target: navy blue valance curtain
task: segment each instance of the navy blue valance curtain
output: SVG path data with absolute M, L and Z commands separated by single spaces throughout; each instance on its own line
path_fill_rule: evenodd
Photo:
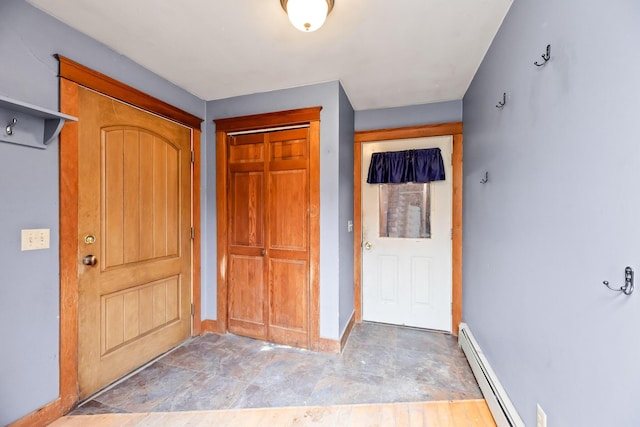
M 423 183 L 441 180 L 445 180 L 445 175 L 444 164 L 439 147 L 438 148 L 423 149 L 389 152 L 373 153 L 372 156 L 368 174 L 367 182 L 372 184 L 383 183 L 403 183 L 412 182 Z

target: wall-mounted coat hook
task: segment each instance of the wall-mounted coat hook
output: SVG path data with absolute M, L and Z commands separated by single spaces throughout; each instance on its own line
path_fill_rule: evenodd
M 6 134 L 9 135 L 13 135 L 14 132 L 13 127 L 17 124 L 17 120 L 14 116 L 9 124 L 7 124 L 6 129 Z
M 549 43 L 546 48 L 546 53 L 542 55 L 541 56 L 544 62 L 540 63 L 537 62 L 539 61 L 535 61 L 534 64 L 535 65 L 539 67 L 544 66 L 550 59 L 550 52 L 551 46 Z
M 486 170 L 485 175 L 483 179 L 481 179 L 480 183 L 483 184 L 487 183 L 489 179 L 488 174 L 488 170 L 487 172 Z
M 634 289 L 634 273 L 631 267 L 627 266 L 625 269 L 625 284 L 618 289 L 613 288 L 610 286 L 608 281 L 603 281 L 603 284 L 608 288 L 613 291 L 622 292 L 626 295 L 631 295 Z
M 503 95 L 502 100 L 497 103 L 496 106 L 498 109 L 502 109 L 506 104 L 506 91 Z

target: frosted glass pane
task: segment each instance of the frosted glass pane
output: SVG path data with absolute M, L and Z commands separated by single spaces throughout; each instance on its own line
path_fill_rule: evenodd
M 430 211 L 430 183 L 403 183 L 401 184 L 379 184 L 379 210 L 380 237 L 409 238 L 431 238 Z

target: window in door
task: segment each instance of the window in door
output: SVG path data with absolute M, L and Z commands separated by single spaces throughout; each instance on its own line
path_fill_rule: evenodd
M 421 238 L 426 239 L 431 238 L 431 216 L 430 183 L 401 183 L 399 184 L 379 184 L 379 237 L 402 238 Z

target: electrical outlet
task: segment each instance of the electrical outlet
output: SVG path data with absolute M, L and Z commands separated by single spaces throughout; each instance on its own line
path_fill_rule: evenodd
M 46 249 L 50 247 L 50 229 L 21 229 L 21 250 L 24 251 Z
M 353 232 L 353 220 L 348 220 L 347 229 L 348 227 L 348 232 Z
M 537 404 L 537 427 L 547 427 L 547 418 L 546 414 L 543 410 L 539 404 Z

